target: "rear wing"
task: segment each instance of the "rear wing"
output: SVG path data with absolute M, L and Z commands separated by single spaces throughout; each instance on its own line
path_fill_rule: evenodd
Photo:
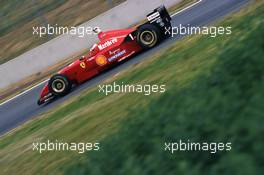
M 148 21 L 136 27 L 137 29 L 146 24 L 150 24 L 154 25 L 160 30 L 163 35 L 168 36 L 169 36 L 170 33 L 166 33 L 170 30 L 171 30 L 171 18 L 165 6 L 163 5 L 155 9 L 150 13 L 146 16 L 147 20 Z M 137 34 L 137 30 L 136 30 L 131 33 L 132 38 L 133 36 L 134 38 Z M 131 37 L 128 37 L 131 35 L 128 35 L 125 40 L 127 41 L 131 40 Z
M 165 23 L 170 23 L 171 19 L 171 18 L 165 6 L 163 5 L 153 10 L 153 12 L 152 12 L 147 15 L 147 19 L 149 23 L 155 23 L 153 22 L 160 23 L 158 22 L 163 21 Z
M 163 5 L 155 9 L 150 13 L 147 16 L 147 20 L 149 21 L 145 22 L 154 25 L 159 28 L 159 29 L 164 35 L 168 37 L 170 36 L 170 32 L 167 31 L 170 31 L 172 27 L 171 26 L 171 18 L 165 6 Z

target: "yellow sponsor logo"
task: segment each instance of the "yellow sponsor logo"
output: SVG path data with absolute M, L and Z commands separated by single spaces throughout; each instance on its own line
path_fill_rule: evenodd
M 102 66 L 106 64 L 107 62 L 107 60 L 105 56 L 104 55 L 100 55 L 95 59 L 97 60 L 95 60 L 98 65 Z
M 86 66 L 87 65 L 83 62 L 81 62 L 80 65 L 81 68 L 85 68 Z

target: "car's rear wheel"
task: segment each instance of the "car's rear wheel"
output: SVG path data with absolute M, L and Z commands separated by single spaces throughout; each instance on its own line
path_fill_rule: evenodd
M 68 80 L 67 76 L 59 74 L 52 76 L 49 81 L 48 85 L 49 91 L 53 94 L 57 96 L 63 96 L 70 92 L 72 86 L 70 81 Z
M 160 38 L 160 31 L 156 26 L 149 24 L 145 24 L 138 29 L 137 34 L 137 41 L 140 46 L 145 49 L 148 49 L 154 47 L 159 42 Z

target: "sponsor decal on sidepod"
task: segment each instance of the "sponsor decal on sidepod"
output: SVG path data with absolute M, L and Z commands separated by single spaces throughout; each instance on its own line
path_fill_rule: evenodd
M 122 50 L 122 51 L 114 55 L 109 58 L 108 59 L 109 63 L 110 62 L 123 55 L 126 53 L 126 50 Z
M 95 60 L 98 65 L 101 66 L 105 65 L 107 63 L 106 58 L 104 55 L 98 55 L 100 56 L 96 57 L 96 60 Z

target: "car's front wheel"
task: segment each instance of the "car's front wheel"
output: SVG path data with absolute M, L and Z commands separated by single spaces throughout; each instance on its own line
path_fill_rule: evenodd
M 155 26 L 150 24 L 145 24 L 138 29 L 137 34 L 137 41 L 140 46 L 144 49 L 148 49 L 154 47 L 159 42 L 160 38 L 160 33 L 159 29 Z
M 53 94 L 57 96 L 63 96 L 70 92 L 72 86 L 70 81 L 68 80 L 67 76 L 59 74 L 52 76 L 49 81 L 48 85 L 49 91 Z

